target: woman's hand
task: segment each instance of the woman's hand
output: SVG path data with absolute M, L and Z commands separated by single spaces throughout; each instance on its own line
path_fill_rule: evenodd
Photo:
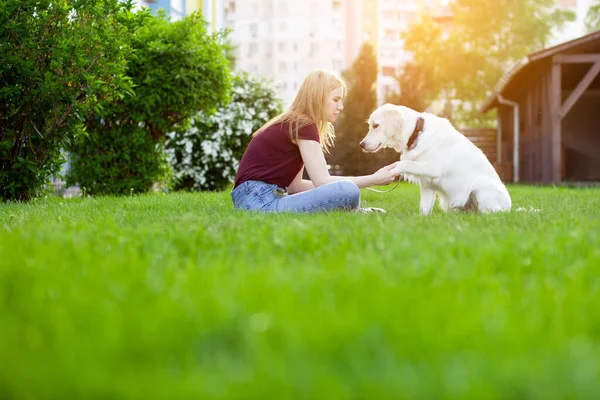
M 387 185 L 393 182 L 395 178 L 399 176 L 399 171 L 398 173 L 396 166 L 396 162 L 387 166 L 381 168 L 377 171 L 371 175 L 372 181 L 372 185 Z

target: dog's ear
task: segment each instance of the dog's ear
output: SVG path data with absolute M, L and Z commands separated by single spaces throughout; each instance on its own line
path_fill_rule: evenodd
M 385 132 L 386 136 L 391 137 L 395 135 L 400 133 L 402 129 L 402 120 L 403 122 L 401 111 L 399 107 L 395 106 L 391 107 L 386 107 L 384 113 L 385 123 Z

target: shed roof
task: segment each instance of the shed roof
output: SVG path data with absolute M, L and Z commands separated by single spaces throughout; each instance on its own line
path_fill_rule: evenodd
M 480 107 L 480 111 L 484 113 L 498 106 L 498 94 L 513 100 L 515 96 L 519 94 L 535 76 L 539 75 L 541 69 L 551 64 L 552 56 L 559 54 L 600 53 L 600 29 L 582 37 L 531 53 L 521 60 L 503 75 L 497 84 L 493 92 Z M 562 84 L 563 88 L 574 88 L 590 67 L 585 64 L 569 64 L 569 68 L 565 71 Z M 600 88 L 600 77 L 597 77 L 590 87 L 594 88 Z

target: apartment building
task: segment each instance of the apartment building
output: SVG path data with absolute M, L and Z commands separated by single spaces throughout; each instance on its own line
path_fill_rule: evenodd
M 305 75 L 315 68 L 323 68 L 341 71 L 346 65 L 346 33 L 344 21 L 347 11 L 342 0 L 227 0 L 226 5 L 226 17 L 225 26 L 232 29 L 231 39 L 237 47 L 237 54 L 236 70 L 244 70 L 274 80 L 279 86 L 284 105 L 288 106 L 292 101 Z
M 379 101 L 382 102 L 387 92 L 398 89 L 394 76 L 398 67 L 409 59 L 403 48 L 401 34 L 425 7 L 437 5 L 441 0 L 225 0 L 225 26 L 233 30 L 231 37 L 237 47 L 237 68 L 275 80 L 279 85 L 281 95 L 286 105 L 290 104 L 304 76 L 313 68 L 329 68 L 339 72 L 350 67 L 358 54 L 362 41 L 370 41 L 376 51 L 379 64 L 377 87 Z
M 378 21 L 378 36 L 376 44 L 378 52 L 379 70 L 377 86 L 378 86 L 378 99 L 381 104 L 384 100 L 386 95 L 390 93 L 398 90 L 397 83 L 394 77 L 397 72 L 399 67 L 407 62 L 411 60 L 411 55 L 405 51 L 402 38 L 402 34 L 408 27 L 410 23 L 414 22 L 419 18 L 421 13 L 428 9 L 433 9 L 440 6 L 440 0 L 379 0 Z M 362 0 L 366 2 L 373 0 Z

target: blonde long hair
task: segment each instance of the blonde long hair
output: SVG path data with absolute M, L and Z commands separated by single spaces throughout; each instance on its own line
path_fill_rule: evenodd
M 328 152 L 329 147 L 332 146 L 335 138 L 335 131 L 332 123 L 328 121 L 327 108 L 331 91 L 336 89 L 342 86 L 344 96 L 347 90 L 346 84 L 338 74 L 332 71 L 321 69 L 317 69 L 308 74 L 301 85 L 295 98 L 288 110 L 272 119 L 255 132 L 253 136 L 258 134 L 274 124 L 281 124 L 285 123 L 289 124 L 289 133 L 291 138 L 297 143 L 299 129 L 312 124 L 316 124 L 319 134 L 321 146 L 324 151 Z

